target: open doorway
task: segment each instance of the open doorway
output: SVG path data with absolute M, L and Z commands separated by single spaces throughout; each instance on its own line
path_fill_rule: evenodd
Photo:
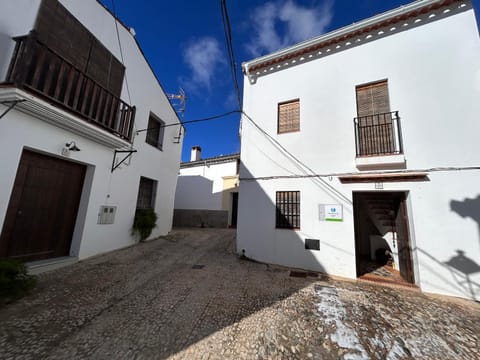
M 408 217 L 406 203 L 407 193 L 403 192 L 353 192 L 353 199 L 355 226 L 356 265 L 358 278 L 382 282 L 410 284 L 414 284 L 414 277 L 408 223 Z
M 231 205 L 232 203 L 230 225 L 231 228 L 235 228 L 237 227 L 238 207 L 238 192 L 232 192 L 231 194 L 232 198 Z

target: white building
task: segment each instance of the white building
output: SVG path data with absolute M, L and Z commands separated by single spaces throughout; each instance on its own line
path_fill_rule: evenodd
M 136 208 L 153 208 L 159 217 L 151 238 L 170 232 L 172 223 L 174 196 L 182 144 L 178 125 L 162 128 L 161 124 L 180 123 L 177 116 L 136 41 L 132 30 L 127 28 L 96 0 L 26 0 L 3 2 L 0 14 L 0 158 L 2 165 L 0 172 L 0 256 L 14 257 L 26 261 L 69 256 L 80 259 L 133 244 L 139 239 L 130 235 Z
M 173 225 L 177 227 L 236 227 L 237 221 L 238 189 L 238 174 L 240 154 L 223 155 L 204 159 L 201 158 L 201 150 L 200 146 L 194 146 L 191 151 L 191 160 L 180 164 L 180 169 L 175 197 L 175 205 Z
M 243 64 L 244 76 L 244 115 L 242 121 L 239 217 L 237 235 L 237 251 L 259 261 L 318 271 L 353 279 L 363 274 L 378 248 L 390 250 L 404 280 L 419 287 L 424 291 L 480 299 L 480 143 L 477 138 L 480 131 L 480 40 L 471 1 L 421 0 Z

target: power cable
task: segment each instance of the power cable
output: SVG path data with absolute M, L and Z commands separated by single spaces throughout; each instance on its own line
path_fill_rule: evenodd
M 462 171 L 473 171 L 480 170 L 480 166 L 467 166 L 463 167 L 439 167 L 420 169 L 412 169 L 408 170 L 402 169 L 398 170 L 378 171 L 364 172 L 360 173 L 356 172 L 334 173 L 315 174 L 307 175 L 296 174 L 288 175 L 269 176 L 257 177 L 240 178 L 240 180 L 245 181 L 269 180 L 280 179 L 296 179 L 313 178 L 340 177 L 345 176 L 368 175 L 381 175 L 398 174 L 425 173 L 443 172 Z
M 136 131 L 137 135 L 138 133 L 150 130 L 154 130 L 172 126 L 185 125 L 183 124 L 194 123 L 203 122 L 218 119 L 236 113 L 241 113 L 241 111 L 239 110 L 233 110 L 228 112 L 217 115 L 214 115 L 209 117 L 197 119 L 186 121 L 175 123 L 162 125 L 143 129 L 138 130 Z
M 279 142 L 269 134 L 262 128 L 247 114 L 242 110 L 242 114 L 265 136 L 278 148 L 286 155 L 297 164 L 300 165 L 299 169 L 304 173 L 303 177 L 304 176 L 311 178 L 320 182 L 320 184 L 329 189 L 334 195 L 347 202 L 351 204 L 351 200 L 339 191 L 334 187 L 321 178 L 316 176 L 314 171 L 307 165 L 300 160 L 294 155 L 289 151 Z
M 127 93 L 128 99 L 129 97 L 129 101 L 130 105 L 132 103 L 131 98 L 128 82 L 127 75 L 127 69 L 125 65 L 122 46 L 121 43 L 118 25 L 117 16 L 115 8 L 115 4 L 114 0 L 111 0 L 112 6 L 112 10 L 114 17 L 116 32 L 119 48 L 122 64 L 125 68 L 125 82 Z
M 240 109 L 242 108 L 242 104 L 239 85 L 238 81 L 237 70 L 237 65 L 235 59 L 233 47 L 232 35 L 231 26 L 226 3 L 226 0 L 221 0 L 222 20 L 224 28 L 225 37 L 227 48 L 229 61 L 232 74 L 232 78 L 239 108 Z

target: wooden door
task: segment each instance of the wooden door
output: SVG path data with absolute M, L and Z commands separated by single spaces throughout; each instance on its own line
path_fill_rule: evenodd
M 399 263 L 400 273 L 402 277 L 407 281 L 413 284 L 415 282 L 414 279 L 413 268 L 411 256 L 411 251 L 408 227 L 408 220 L 406 208 L 406 197 L 403 193 L 399 199 L 399 203 L 398 210 L 396 215 L 395 224 L 396 228 Z
M 238 205 L 238 192 L 233 192 L 232 195 L 232 206 L 231 223 L 231 227 L 236 228 L 237 224 Z
M 17 172 L 14 185 L 0 238 L 0 256 L 16 258 L 23 261 L 30 261 L 69 255 L 71 241 L 76 220 L 85 174 L 86 167 L 79 164 L 25 150 L 24 149 Z

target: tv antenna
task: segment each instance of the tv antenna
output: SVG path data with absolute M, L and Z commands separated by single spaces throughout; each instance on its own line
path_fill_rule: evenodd
M 172 106 L 177 109 L 178 113 L 183 117 L 185 110 L 186 104 L 186 100 L 187 98 L 183 89 L 181 87 L 178 94 L 167 94 L 167 96 L 170 100 L 174 100 L 172 102 Z

